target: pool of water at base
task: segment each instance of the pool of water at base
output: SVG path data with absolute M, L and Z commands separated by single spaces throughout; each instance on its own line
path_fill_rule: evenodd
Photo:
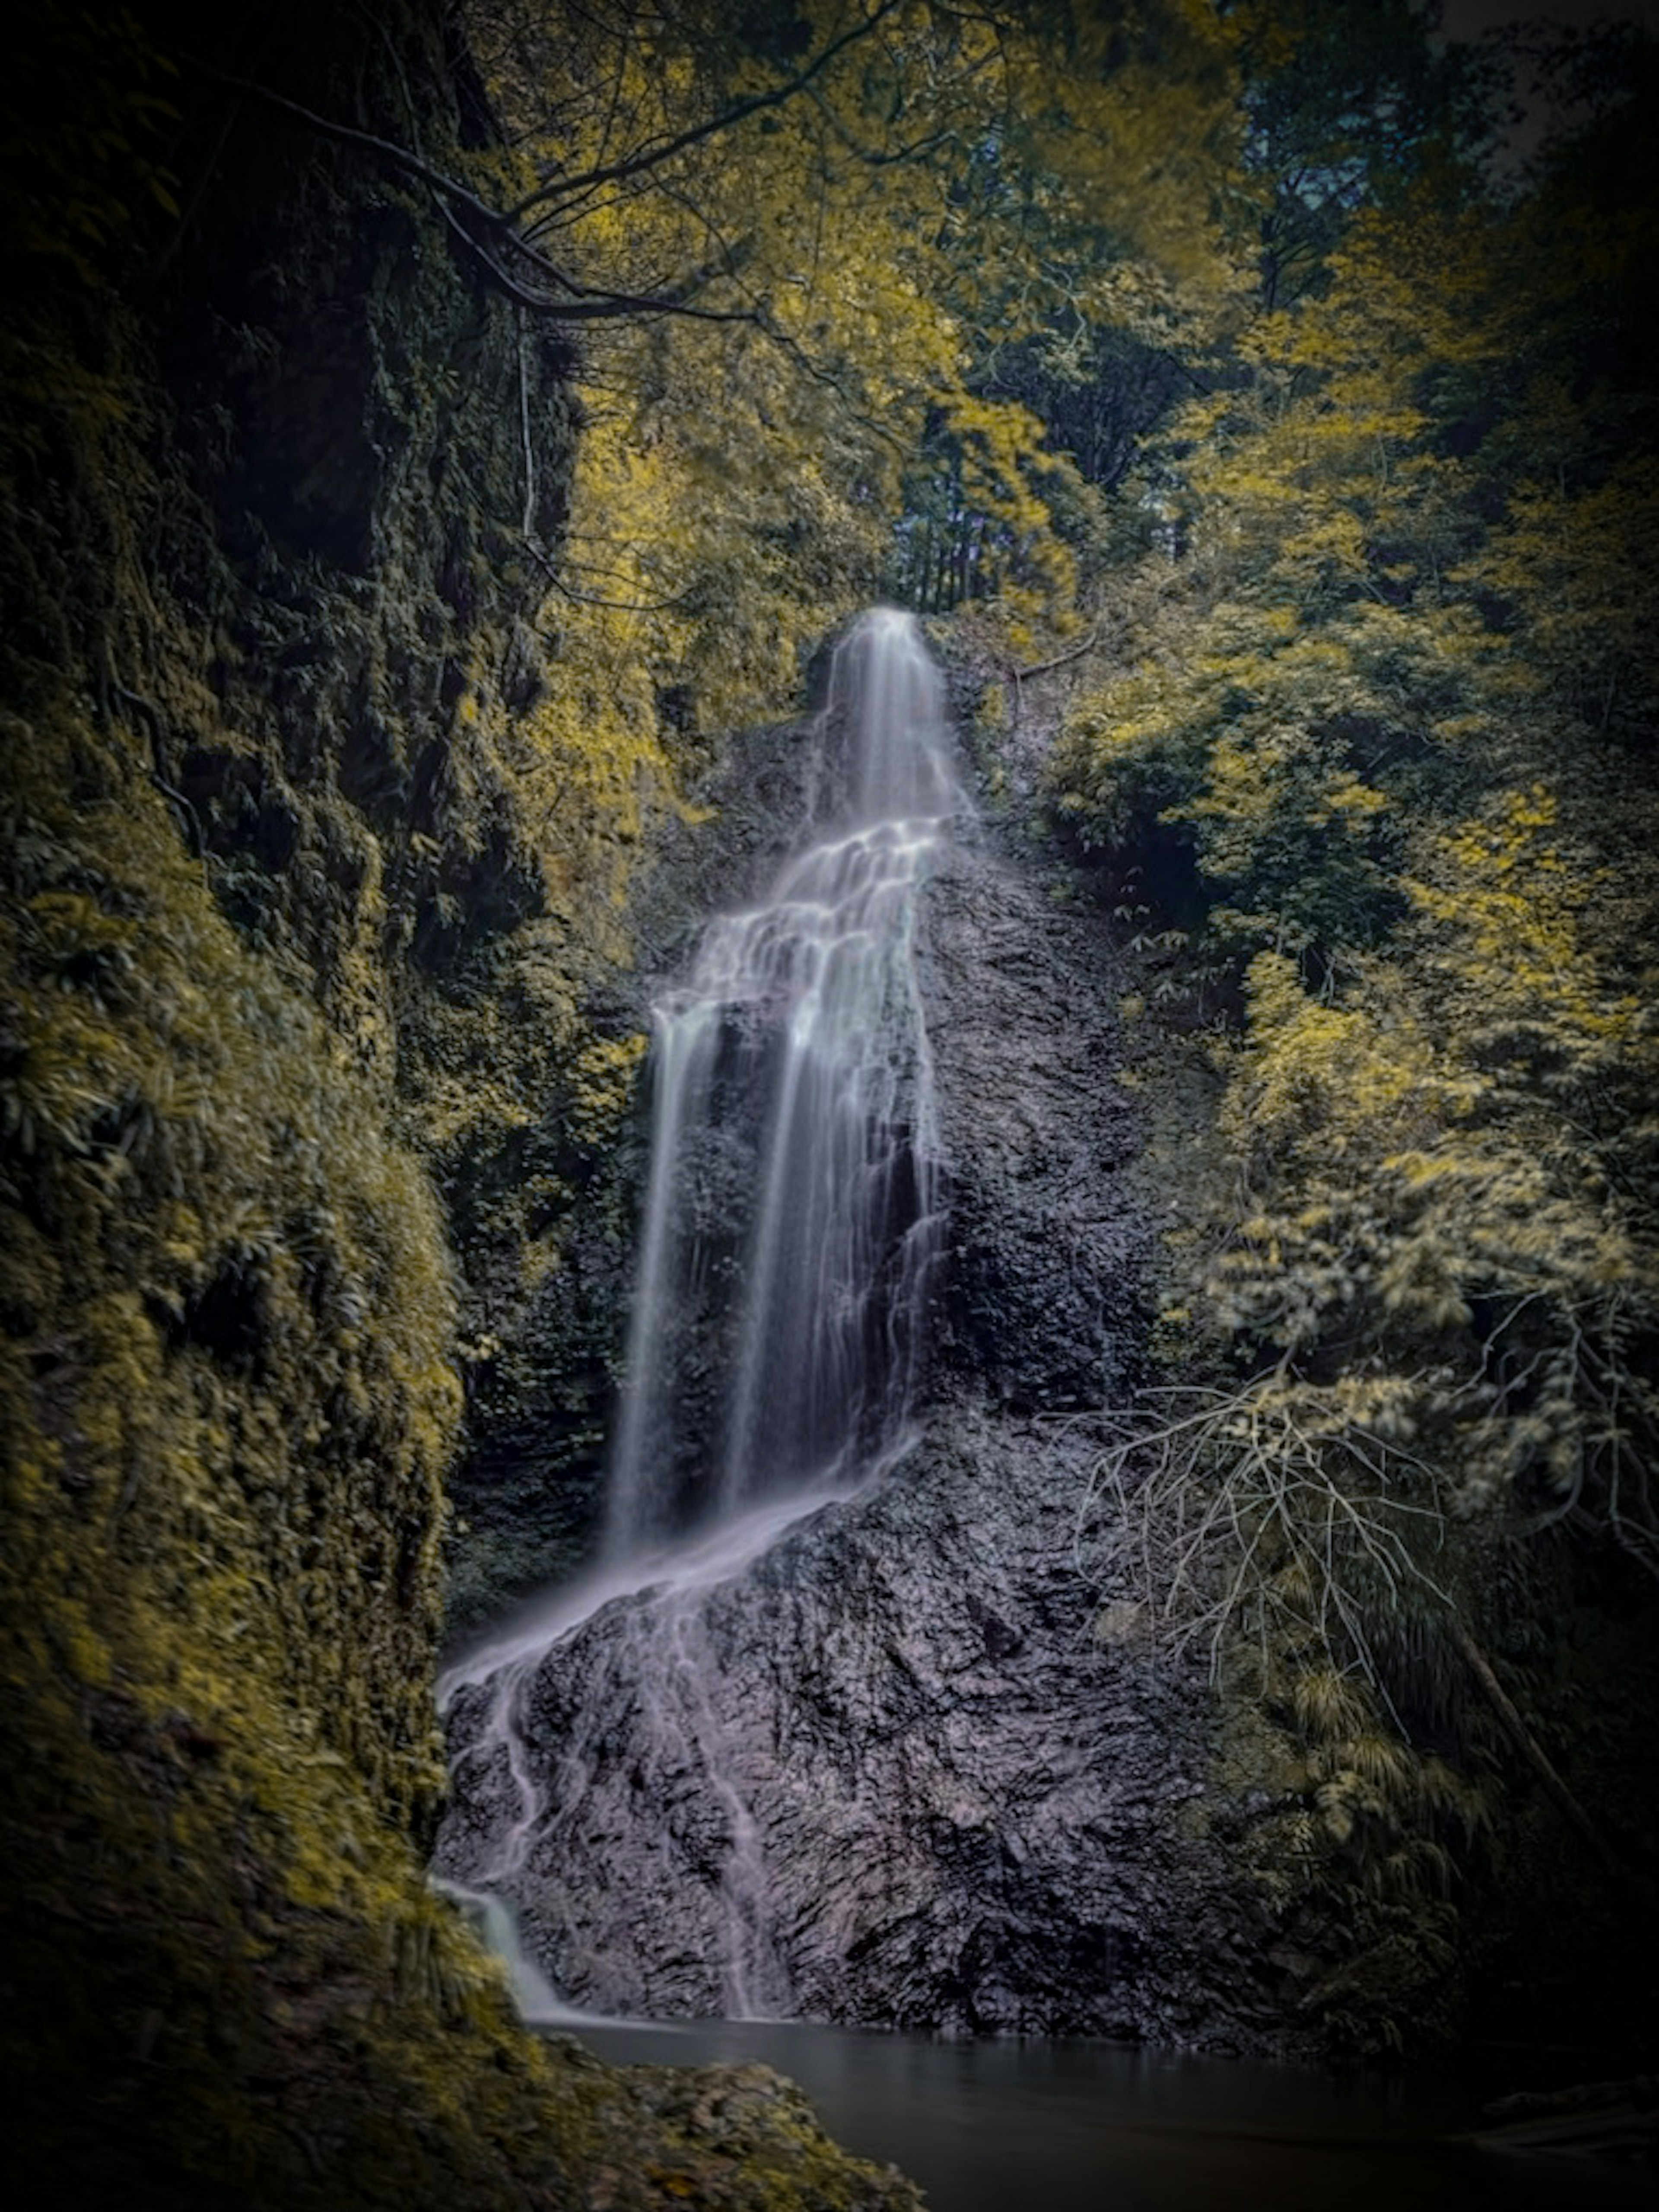
M 791 2023 L 700 2021 L 677 2025 L 581 2026 L 580 2039 L 609 2062 L 681 2064 L 765 2063 L 801 2084 L 831 2136 L 863 2156 L 897 2165 L 921 2185 L 932 2212 L 1571 2212 L 1571 2207 L 1645 2207 L 1659 2202 L 1659 2175 L 1597 2160 L 1472 2148 L 1455 2138 L 1479 2124 L 1479 2100 L 1450 2086 L 1321 2075 L 1301 2069 L 1160 2053 L 1086 2041 L 945 2041 Z

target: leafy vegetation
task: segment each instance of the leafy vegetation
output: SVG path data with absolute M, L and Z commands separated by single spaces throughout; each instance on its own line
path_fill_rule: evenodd
M 1303 1785 L 1325 1861 L 1382 1899 L 1466 1862 L 1482 1771 L 1522 1761 L 1599 1850 L 1645 1849 L 1615 1802 L 1589 1820 L 1500 1688 L 1480 1645 L 1595 1577 L 1617 1613 L 1657 1570 L 1654 1095 L 1654 684 L 1639 623 L 1656 424 L 1644 362 L 1655 302 L 1630 242 L 1651 220 L 1650 190 L 1630 167 L 1652 96 L 1645 57 L 1633 92 L 1515 201 L 1496 204 L 1444 151 L 1392 192 L 1359 190 L 1290 289 L 1275 256 L 1228 374 L 1163 425 L 1143 491 L 1181 544 L 1101 585 L 1122 627 L 1121 665 L 1079 689 L 1053 763 L 1060 807 L 1147 900 L 1162 895 L 1188 958 L 1226 986 L 1206 1051 L 1217 1085 L 1209 1178 L 1172 1246 L 1164 1348 L 1204 1378 L 1150 1400 L 1110 1434 L 1093 1507 L 1097 1542 L 1143 1544 L 1176 1629 L 1250 1678 L 1312 1758 Z M 1362 1912 L 1359 1937 L 1382 1963 L 1370 2007 L 1346 1974 L 1319 1999 L 1359 2042 L 1393 2038 L 1453 1956 L 1444 1918 L 1411 1921 L 1418 1964 L 1402 1976 L 1400 1929 Z M 1488 1710 L 1447 1726 L 1448 1683 Z
M 682 760 L 690 734 L 773 711 L 824 628 L 877 593 L 889 568 L 902 485 L 925 499 L 939 486 L 937 547 L 981 596 L 1000 595 L 1017 627 L 1066 591 L 1073 568 L 1059 515 L 1077 502 L 1081 483 L 1018 392 L 987 375 L 988 357 L 1067 317 L 1157 325 L 1178 281 L 1190 321 L 1224 277 L 1214 224 L 1212 151 L 1231 128 L 1224 46 L 1201 12 L 1162 4 L 1133 13 L 1018 6 L 970 15 L 953 8 L 823 0 L 748 17 L 695 0 L 653 15 L 605 5 L 568 12 L 496 0 L 477 11 L 478 50 L 512 147 L 474 163 L 469 182 L 559 274 L 546 295 L 554 318 L 610 303 L 583 326 L 584 437 L 550 605 L 568 658 L 593 671 L 592 693 L 556 711 L 599 716 L 619 761 L 653 741 L 665 697 Z M 920 509 L 907 531 L 909 566 L 919 555 Z

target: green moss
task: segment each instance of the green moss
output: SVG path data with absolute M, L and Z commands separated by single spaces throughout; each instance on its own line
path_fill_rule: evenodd
M 612 1139 L 629 1107 L 649 1040 L 645 1032 L 636 1032 L 623 1038 L 595 1037 L 577 1057 L 567 1123 L 573 1140 L 585 1149 L 596 1153 Z
M 697 2129 L 658 2076 L 631 2080 L 520 2030 L 496 1968 L 423 1880 L 422 1857 L 443 1781 L 432 1703 L 448 1476 L 459 1438 L 459 1316 L 477 1334 L 481 1287 L 566 1152 L 566 1103 L 580 1082 L 584 1127 L 622 1110 L 627 1075 L 608 1047 L 582 1062 L 584 999 L 617 929 L 613 840 L 581 812 L 532 824 L 506 771 L 514 719 L 501 694 L 518 607 L 501 577 L 518 432 L 491 380 L 521 372 L 512 317 L 459 283 L 428 216 L 290 134 L 248 128 L 227 148 L 224 186 L 189 234 L 206 275 L 171 295 L 185 340 L 206 297 L 216 389 L 170 398 L 124 289 L 167 241 L 123 224 L 66 261 L 12 235 L 9 265 L 36 269 L 0 368 L 6 716 L 0 821 L 0 1718 L 3 2074 L 15 2102 L 0 2139 L 15 2200 L 248 2207 L 878 2204 L 908 2201 L 830 2147 L 781 2091 L 777 2127 Z M 96 125 L 137 32 L 100 44 L 97 12 L 37 27 L 64 132 Z M 569 422 L 557 360 L 537 356 L 545 481 L 556 489 Z M 471 731 L 444 707 L 441 670 L 474 656 L 495 689 Z M 411 16 L 399 74 L 446 129 L 441 64 Z M 307 352 L 319 301 L 368 317 L 362 344 Z M 432 456 L 471 452 L 469 482 L 441 489 Z M 220 315 L 216 287 L 247 279 L 238 330 Z M 119 200 L 103 169 L 61 208 Z M 568 906 L 552 904 L 540 853 L 558 854 Z M 373 580 L 352 566 L 358 522 L 375 547 Z M 228 210 L 260 240 L 214 238 Z M 445 1120 L 466 1075 L 478 1095 Z

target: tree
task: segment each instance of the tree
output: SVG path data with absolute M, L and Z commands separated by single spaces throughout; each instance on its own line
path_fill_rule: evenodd
M 908 481 L 954 483 L 953 539 L 941 568 L 1001 591 L 1026 621 L 1069 604 L 1074 585 L 1064 514 L 1075 477 L 1018 393 L 980 373 L 987 356 L 1072 302 L 1217 282 L 1214 177 L 1230 112 L 1225 56 L 1209 27 L 1173 5 L 1135 14 L 1022 3 L 971 15 L 952 7 L 828 0 L 750 18 L 687 0 L 649 20 L 628 9 L 497 7 L 480 17 L 486 74 L 507 143 L 473 161 L 474 197 L 512 215 L 531 252 L 556 262 L 571 301 L 590 303 L 580 383 L 586 423 L 567 544 L 532 550 L 549 574 L 548 618 L 573 660 L 608 672 L 578 712 L 623 717 L 609 751 L 663 779 L 647 738 L 672 696 L 680 750 L 702 727 L 767 711 L 791 690 L 807 641 L 883 588 Z
M 1261 301 L 1270 313 L 1326 281 L 1328 258 L 1356 211 L 1396 199 L 1449 147 L 1470 159 L 1484 152 L 1497 123 L 1495 57 L 1465 46 L 1430 43 L 1434 11 L 1397 0 L 1357 10 L 1335 0 L 1238 0 L 1224 10 L 1243 70 L 1247 129 L 1244 166 L 1259 210 L 1259 267 Z

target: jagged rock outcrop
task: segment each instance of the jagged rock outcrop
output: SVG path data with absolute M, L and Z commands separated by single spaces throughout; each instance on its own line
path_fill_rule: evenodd
M 925 1443 L 865 1497 L 819 1510 L 745 1571 L 710 1591 L 617 1598 L 558 1647 L 523 1685 L 519 1737 L 552 1786 L 513 1888 L 529 1941 L 568 1993 L 598 2008 L 673 2016 L 747 2008 L 864 2024 L 964 2031 L 1097 2033 L 1220 2048 L 1259 2045 L 1275 2024 L 1213 1821 L 1202 1838 L 1183 1816 L 1208 1788 L 1206 1698 L 1190 1673 L 1161 1668 L 1133 1634 L 1107 1644 L 1090 1633 L 1098 1598 L 1072 1567 L 1067 1535 L 1087 1454 L 1054 1427 L 963 1404 L 936 1420 Z M 441 1856 L 462 1877 L 486 1864 L 518 1802 L 503 1758 L 467 1759 L 490 1705 L 488 1686 L 457 1699 L 453 1734 L 463 1752 Z

